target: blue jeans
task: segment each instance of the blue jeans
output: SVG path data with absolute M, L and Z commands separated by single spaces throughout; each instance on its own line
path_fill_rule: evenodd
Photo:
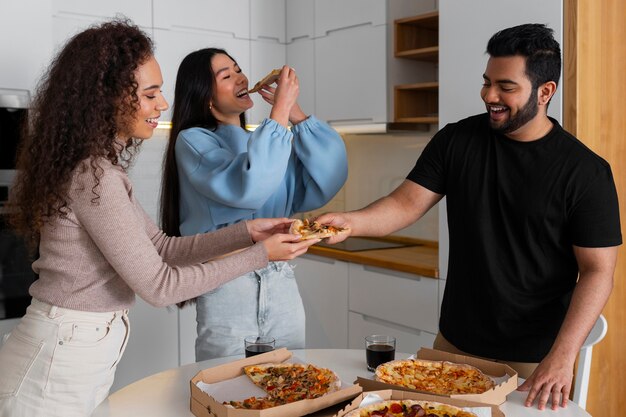
M 198 297 L 196 306 L 197 318 L 196 361 L 220 357 L 243 354 L 245 336 L 264 335 L 276 338 L 276 347 L 286 347 L 290 349 L 299 349 L 305 347 L 305 313 L 292 267 L 287 262 L 270 262 L 268 266 L 237 278 L 208 293 Z

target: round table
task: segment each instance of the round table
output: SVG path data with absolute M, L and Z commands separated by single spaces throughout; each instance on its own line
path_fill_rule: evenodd
M 233 357 L 219 358 L 186 365 L 158 373 L 135 382 L 113 393 L 97 407 L 92 417 L 135 417 L 139 416 L 162 417 L 194 417 L 189 409 L 190 399 L 189 380 L 201 370 L 242 358 L 242 355 Z M 349 383 L 354 381 L 357 376 L 367 377 L 373 374 L 365 369 L 365 350 L 353 349 L 305 349 L 292 351 L 294 356 L 303 361 L 332 369 L 338 374 L 342 381 Z M 570 401 L 567 407 L 553 411 L 549 409 L 540 412 L 536 407 L 528 408 L 523 405 L 527 393 L 513 391 L 508 397 L 506 402 L 500 405 L 500 409 L 508 417 L 530 417 L 534 416 L 549 417 L 587 417 L 591 415 Z M 335 413 L 326 409 L 310 416 L 331 416 Z M 403 353 L 396 353 L 396 359 L 408 358 L 411 354 Z

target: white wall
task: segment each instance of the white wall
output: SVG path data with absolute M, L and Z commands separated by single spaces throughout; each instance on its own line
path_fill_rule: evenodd
M 487 62 L 486 47 L 489 38 L 499 30 L 524 23 L 545 23 L 555 31 L 555 36 L 562 46 L 563 20 L 563 9 L 561 0 L 482 0 L 478 1 L 456 0 L 440 0 L 439 5 L 440 14 L 439 31 L 440 52 L 439 57 L 439 119 L 440 127 L 472 115 L 484 112 L 485 108 L 479 94 L 483 81 L 482 76 Z M 448 232 L 444 200 L 439 205 L 439 260 L 440 276 L 445 278 L 447 274 L 448 252 Z M 562 93 L 558 90 L 549 107 L 549 114 L 560 121 L 562 110 Z

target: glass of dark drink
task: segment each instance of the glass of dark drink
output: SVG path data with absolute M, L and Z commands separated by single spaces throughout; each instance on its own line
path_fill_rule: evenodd
M 365 338 L 366 350 L 366 357 L 367 369 L 372 372 L 374 372 L 377 366 L 395 359 L 395 354 L 396 340 L 393 336 L 379 335 L 370 335 Z
M 244 339 L 245 349 L 245 357 L 249 357 L 268 352 L 275 350 L 275 338 L 268 336 L 249 336 Z

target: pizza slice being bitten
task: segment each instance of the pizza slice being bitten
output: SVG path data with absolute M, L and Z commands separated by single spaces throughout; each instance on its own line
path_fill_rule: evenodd
M 263 85 L 270 85 L 278 80 L 280 75 L 281 69 L 274 69 L 262 79 L 255 84 L 253 88 L 248 91 L 248 93 L 253 93 L 258 91 L 262 89 Z
M 296 219 L 291 224 L 289 232 L 292 234 L 297 234 L 301 235 L 301 239 L 303 240 L 320 238 L 321 239 L 334 236 L 348 229 L 327 225 L 323 225 L 315 221 L 311 221 L 307 219 L 300 220 Z

